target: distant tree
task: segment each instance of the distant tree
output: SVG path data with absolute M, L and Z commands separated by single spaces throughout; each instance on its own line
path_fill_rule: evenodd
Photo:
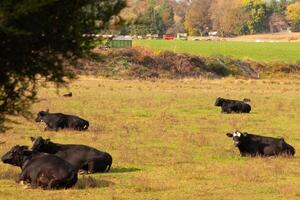
M 185 25 L 185 28 L 190 35 L 204 35 L 210 30 L 211 26 L 211 21 L 209 15 L 209 9 L 211 4 L 211 0 L 193 0 L 186 14 L 184 25 Z
M 165 33 L 166 29 L 164 25 L 163 20 L 158 10 L 156 10 L 153 6 L 149 6 L 149 7 L 144 13 L 140 13 L 130 26 L 130 33 L 133 35 L 142 35 L 153 34 L 157 34 L 161 35 Z
M 0 3 L 0 95 L 0 130 L 5 131 L 4 123 L 8 115 L 15 115 L 19 114 L 25 116 L 30 105 L 37 100 L 37 92 L 39 80 L 43 80 L 53 82 L 59 85 L 66 83 L 66 78 L 73 78 L 74 74 L 65 70 L 63 63 L 65 59 L 70 59 L 85 54 L 89 49 L 93 47 L 93 39 L 88 37 L 81 37 L 87 33 L 96 33 L 105 26 L 112 16 L 118 14 L 126 5 L 125 0 L 43 0 L 36 1 L 28 0 L 18 1 L 14 0 L 1 0 Z
M 171 5 L 169 0 L 164 0 L 162 6 L 160 8 L 160 14 L 166 30 L 168 32 L 174 32 L 174 28 L 175 24 L 174 19 L 174 11 L 172 5 Z
M 246 24 L 248 30 L 244 30 L 247 32 L 247 31 L 251 34 L 264 32 L 267 28 L 267 23 L 266 25 L 268 15 L 267 14 L 267 10 L 266 1 L 264 0 L 243 0 L 245 12 L 249 12 L 248 13 L 250 17 Z
M 249 14 L 245 13 L 243 9 L 243 5 L 241 1 L 239 0 L 232 0 L 230 4 L 229 5 L 227 0 L 213 0 L 210 9 L 210 13 L 212 24 L 213 30 L 218 31 L 220 35 L 226 36 L 231 35 L 235 35 L 244 34 L 245 24 L 249 17 Z
M 300 2 L 295 2 L 297 3 L 290 4 L 287 8 L 286 14 L 289 21 L 290 21 L 291 25 L 291 30 L 296 32 L 300 31 Z
M 187 12 L 189 4 L 187 1 L 174 1 L 173 7 L 174 5 L 174 12 L 175 14 L 174 18 L 175 28 L 175 32 L 179 33 L 180 32 L 185 32 L 184 24 L 186 12 Z
M 282 6 L 281 7 L 281 2 L 277 0 L 270 0 L 270 1 L 267 5 L 270 10 L 271 13 L 275 13 L 280 14 L 284 12 L 284 10 Z

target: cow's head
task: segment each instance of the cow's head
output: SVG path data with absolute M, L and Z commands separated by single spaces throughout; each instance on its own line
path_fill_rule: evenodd
M 47 109 L 46 111 L 42 111 L 38 112 L 37 116 L 35 120 L 37 122 L 42 122 L 43 121 L 43 117 L 49 114 L 49 110 Z
M 224 101 L 224 99 L 220 97 L 218 97 L 215 102 L 215 106 L 222 106 Z
M 41 137 L 33 138 L 35 137 L 30 137 L 30 138 L 33 143 L 32 147 L 30 148 L 34 151 L 36 151 L 48 153 L 54 153 L 52 149 L 52 145 L 53 143 L 49 140 L 51 139 L 44 139 Z
M 246 136 L 246 134 L 244 133 L 242 133 L 238 131 L 237 131 L 233 133 L 229 133 L 225 134 L 229 137 L 232 137 L 234 142 L 234 145 L 237 147 L 241 144 Z
M 10 151 L 3 155 L 1 159 L 3 163 L 12 164 L 10 165 L 19 166 L 21 167 L 26 157 L 31 155 L 32 153 L 32 151 L 28 150 L 28 146 L 21 146 L 17 145 L 13 147 L 12 147 Z

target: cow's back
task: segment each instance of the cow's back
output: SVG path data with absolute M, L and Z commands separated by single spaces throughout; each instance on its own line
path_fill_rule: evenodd
M 48 169 L 52 167 L 55 168 L 59 169 L 60 171 L 63 170 L 66 172 L 70 173 L 70 172 L 74 171 L 74 169 L 70 163 L 69 163 L 55 155 L 47 154 L 43 154 L 45 155 L 40 155 L 32 158 L 29 162 L 26 167 L 30 167 L 36 169 Z
M 251 149 L 252 153 L 255 152 L 260 155 L 265 156 L 270 156 L 282 154 L 289 154 L 294 155 L 294 148 L 290 145 L 285 142 L 283 138 L 275 138 L 271 137 L 249 134 L 247 135 L 248 141 L 244 144 L 248 150 Z
M 59 113 L 51 113 L 47 114 L 47 115 L 43 117 L 43 119 L 47 125 L 48 125 L 52 128 L 65 128 L 67 125 L 67 118 L 65 114 Z
M 84 145 L 67 144 L 65 145 L 59 144 L 61 145 L 58 145 L 57 153 L 54 154 L 67 161 L 75 167 L 79 169 L 82 165 L 86 163 L 87 159 L 90 159 L 95 158 L 101 156 L 103 156 L 105 153 L 94 148 Z

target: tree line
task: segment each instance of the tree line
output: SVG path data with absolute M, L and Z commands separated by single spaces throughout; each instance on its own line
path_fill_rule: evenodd
M 295 32 L 300 31 L 300 0 L 138 0 L 128 0 L 128 7 L 124 9 L 121 15 L 124 20 L 123 24 L 117 28 L 112 30 L 121 34 L 141 35 L 152 34 L 181 33 L 186 32 L 190 35 L 206 35 L 211 31 L 217 31 L 222 36 L 244 35 L 248 34 L 265 33 L 273 31 L 270 23 L 278 24 L 283 23 Z

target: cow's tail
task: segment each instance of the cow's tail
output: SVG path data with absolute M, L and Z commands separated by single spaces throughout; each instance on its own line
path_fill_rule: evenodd
M 288 145 L 288 154 L 294 156 L 295 152 L 294 146 L 293 148 L 291 145 Z
M 84 126 L 83 125 L 83 130 L 87 130 L 89 126 L 89 122 L 87 120 Z
M 283 142 L 284 146 L 283 146 L 287 155 L 290 155 L 295 156 L 293 155 L 297 152 L 295 152 L 295 148 L 289 144 L 285 142 L 283 138 L 281 138 L 282 142 Z
M 248 104 L 246 104 L 248 108 L 247 109 L 247 113 L 250 113 L 251 109 L 251 106 Z
M 108 160 L 108 164 L 106 169 L 105 172 L 109 172 L 110 169 L 112 164 L 113 159 L 112 161 L 112 156 L 108 153 L 107 152 Z

